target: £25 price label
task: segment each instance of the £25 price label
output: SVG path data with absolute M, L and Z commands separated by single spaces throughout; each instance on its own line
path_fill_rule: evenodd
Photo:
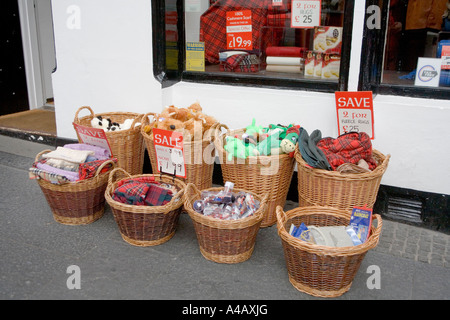
M 294 28 L 310 28 L 316 26 L 320 26 L 321 22 L 321 0 L 292 0 L 291 27 Z
M 178 177 L 186 178 L 186 173 L 183 146 L 183 137 L 182 133 L 173 131 L 154 128 L 153 131 L 155 154 L 156 152 L 157 168 L 158 172 L 177 176 Z
M 252 19 L 251 10 L 243 10 L 241 11 L 231 11 L 227 12 L 226 17 L 227 49 L 238 49 L 251 50 L 253 49 L 252 36 Z

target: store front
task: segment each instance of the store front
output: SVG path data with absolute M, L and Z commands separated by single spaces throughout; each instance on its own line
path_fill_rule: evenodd
M 140 113 L 159 112 L 167 105 L 186 107 L 197 101 L 206 112 L 233 129 L 244 128 L 255 119 L 260 124 L 295 122 L 310 131 L 320 129 L 323 136 L 337 137 L 339 133 L 337 119 L 335 91 L 371 91 L 373 95 L 374 148 L 392 156 L 389 167 L 383 177 L 377 209 L 394 218 L 443 229 L 449 227 L 450 174 L 444 163 L 450 156 L 448 145 L 450 110 L 450 89 L 446 67 L 437 70 L 439 81 L 416 82 L 416 71 L 431 62 L 441 65 L 447 49 L 442 45 L 450 32 L 442 17 L 446 11 L 447 1 L 427 1 L 429 9 L 419 8 L 421 1 L 366 1 L 344 0 L 275 1 L 221 0 L 149 1 L 68 1 L 52 1 L 53 22 L 57 67 L 52 76 L 58 138 L 77 139 L 72 124 L 76 110 L 87 104 L 96 112 L 128 111 Z M 427 18 L 419 17 L 417 12 L 428 12 Z

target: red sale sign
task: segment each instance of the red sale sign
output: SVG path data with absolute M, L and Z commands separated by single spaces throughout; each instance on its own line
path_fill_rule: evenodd
M 339 135 L 348 132 L 365 132 L 374 140 L 373 102 L 372 91 L 362 91 L 360 92 L 335 92 L 335 96 L 338 122 Z
M 179 177 L 186 178 L 186 173 L 183 146 L 183 133 L 155 128 L 153 130 L 154 145 L 157 161 L 158 172 L 165 173 Z
M 109 152 L 112 157 L 112 152 L 107 138 L 104 130 L 100 128 L 94 128 L 80 125 L 76 123 L 73 123 L 75 130 L 76 131 L 80 141 L 82 143 L 96 146 L 101 147 L 109 151 Z
M 252 36 L 252 17 L 251 10 L 244 10 L 240 11 L 230 11 L 226 13 L 226 23 L 227 45 L 227 49 L 236 49 L 251 50 L 253 49 Z

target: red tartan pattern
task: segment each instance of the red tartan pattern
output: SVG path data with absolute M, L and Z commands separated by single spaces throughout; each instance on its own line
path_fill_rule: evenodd
M 104 162 L 108 160 L 112 160 L 115 163 L 117 163 L 117 158 L 109 158 L 111 159 L 103 160 L 98 160 L 82 163 L 80 164 L 78 169 L 79 175 L 79 180 L 89 179 L 90 178 L 94 177 L 97 170 Z M 113 167 L 110 163 L 103 168 L 102 169 L 100 173 L 103 173 L 108 171 Z
M 200 41 L 205 42 L 205 59 L 209 62 L 215 64 L 219 63 L 219 52 L 227 49 L 226 18 L 226 13 L 230 11 L 251 10 L 252 14 L 252 37 L 253 49 L 260 49 L 264 51 L 265 47 L 272 45 L 277 45 L 283 35 L 279 32 L 275 38 L 268 28 L 263 28 L 267 26 L 267 16 L 269 12 L 280 12 L 280 9 L 275 9 L 269 10 L 273 0 L 218 0 L 206 11 L 202 15 L 200 19 Z
M 322 150 L 333 170 L 334 170 L 342 164 L 345 163 L 350 163 L 357 164 L 359 160 L 363 159 L 368 163 L 370 171 L 377 167 L 377 163 L 372 156 L 372 144 L 369 135 L 363 132 L 357 133 L 353 132 L 344 134 L 335 139 L 329 137 L 322 139 L 317 143 L 317 147 Z

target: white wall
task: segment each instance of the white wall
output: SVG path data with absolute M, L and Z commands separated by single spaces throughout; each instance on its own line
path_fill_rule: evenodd
M 81 106 L 89 105 L 95 113 L 122 111 L 145 113 L 161 105 L 161 86 L 153 77 L 151 14 L 151 0 L 94 0 L 58 0 L 52 2 L 57 64 L 57 71 L 52 75 L 58 136 L 65 138 L 77 138 L 72 124 L 76 112 Z M 79 117 L 89 114 L 85 110 Z
M 151 0 L 98 0 L 94 1 L 80 0 L 59 0 L 53 2 L 53 9 L 58 70 L 53 79 L 54 84 L 58 137 L 76 137 L 71 124 L 77 109 L 83 105 L 90 105 L 96 113 L 124 110 L 138 112 L 157 112 L 167 105 L 173 104 L 179 107 L 185 107 L 198 100 L 206 113 L 213 115 L 232 129 L 241 128 L 251 123 L 252 118 L 256 118 L 258 124 L 297 122 L 310 132 L 319 128 L 324 136 L 338 136 L 334 94 L 300 91 L 189 83 L 182 82 L 163 90 L 153 77 L 151 47 Z M 382 180 L 382 184 L 423 191 L 450 194 L 450 171 L 446 165 L 450 155 L 448 139 L 450 135 L 450 102 L 446 100 L 417 99 L 386 96 L 377 96 L 374 100 L 375 148 L 385 154 L 391 154 L 391 160 L 387 171 Z M 67 29 L 67 6 L 77 4 L 81 10 L 81 29 Z M 361 30 L 354 28 L 354 37 L 352 43 L 352 59 L 360 56 Z M 351 67 L 349 89 L 356 90 L 359 68 Z M 355 26 L 364 26 L 360 1 L 356 1 Z M 359 60 L 350 65 L 359 67 Z

